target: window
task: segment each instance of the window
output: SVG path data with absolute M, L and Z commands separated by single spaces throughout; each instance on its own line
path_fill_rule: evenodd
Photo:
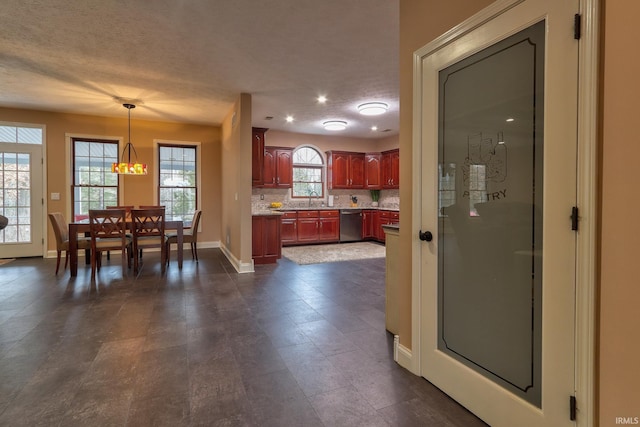
M 119 196 L 118 181 L 118 175 L 111 172 L 111 164 L 118 161 L 118 141 L 98 140 L 83 138 L 72 138 L 73 162 L 72 193 L 72 203 L 73 217 L 75 221 L 88 218 L 89 209 L 103 209 L 107 206 L 118 205 Z
M 0 127 L 0 142 L 24 144 L 31 144 L 42 145 L 43 135 L 43 129 L 39 127 L 22 127 L 2 125 Z
M 303 146 L 294 150 L 293 157 L 293 174 L 292 197 L 309 197 L 312 195 L 322 198 L 324 197 L 324 164 L 322 156 L 316 149 L 308 146 Z
M 159 204 L 165 206 L 166 216 L 190 221 L 198 205 L 197 176 L 197 145 L 184 145 L 158 144 L 159 176 L 158 196 Z

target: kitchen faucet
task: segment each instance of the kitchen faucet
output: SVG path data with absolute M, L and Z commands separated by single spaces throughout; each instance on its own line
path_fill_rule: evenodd
M 309 192 L 309 202 L 308 206 L 311 207 L 311 202 L 312 196 L 314 193 L 319 200 L 320 196 L 315 190 L 313 190 Z

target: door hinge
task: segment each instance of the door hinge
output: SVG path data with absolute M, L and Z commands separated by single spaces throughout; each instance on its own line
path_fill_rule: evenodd
M 574 39 L 578 41 L 581 37 L 581 15 L 579 14 L 575 14 L 574 17 Z
M 571 422 L 576 420 L 576 413 L 577 409 L 576 398 L 575 396 L 570 396 L 569 402 L 570 418 Z
M 578 227 L 579 215 L 578 207 L 574 206 L 573 208 L 572 206 L 571 221 L 571 230 L 574 231 L 578 231 Z

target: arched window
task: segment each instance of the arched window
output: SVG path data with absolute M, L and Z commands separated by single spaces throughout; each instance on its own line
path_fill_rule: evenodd
M 292 197 L 307 197 L 314 196 L 320 198 L 324 198 L 324 164 L 322 155 L 314 148 L 307 146 L 301 146 L 294 151 L 293 156 L 293 174 Z

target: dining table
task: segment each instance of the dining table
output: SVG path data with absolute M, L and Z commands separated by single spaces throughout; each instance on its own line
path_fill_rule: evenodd
M 82 234 L 87 235 L 90 231 L 90 223 L 88 219 L 81 220 L 69 223 L 69 253 L 70 273 L 72 277 L 77 276 L 78 264 L 77 235 Z M 176 230 L 177 238 L 177 251 L 178 265 L 179 269 L 182 269 L 183 263 L 183 235 L 184 221 L 171 219 L 172 220 L 165 220 L 165 230 Z M 134 224 L 130 221 L 127 221 L 127 229 L 131 230 Z

